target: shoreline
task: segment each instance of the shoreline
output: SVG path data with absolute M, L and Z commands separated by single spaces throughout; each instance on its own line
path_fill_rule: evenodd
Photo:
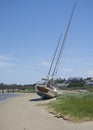
M 4 102 L 7 102 L 9 99 L 14 98 L 22 95 L 19 93 L 11 93 L 13 92 L 9 93 L 5 92 L 6 93 L 0 93 L 0 104 Z
M 0 105 L 0 130 L 34 130 L 53 130 L 51 129 L 58 130 L 93 130 L 93 122 L 91 121 L 77 124 L 66 121 L 64 119 L 55 117 L 54 115 L 49 113 L 45 108 L 43 105 L 51 101 L 52 100 L 40 100 L 39 96 L 33 93 L 23 93 L 22 96 L 14 97 L 8 100 L 8 101 L 1 104 Z

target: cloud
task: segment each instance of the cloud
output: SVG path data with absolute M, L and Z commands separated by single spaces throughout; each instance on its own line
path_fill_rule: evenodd
M 64 68 L 63 71 L 66 72 L 72 72 L 75 71 L 71 68 Z
M 31 69 L 32 71 L 33 67 L 29 65 L 25 66 L 24 65 L 24 69 L 26 69 L 30 70 Z
M 39 66 L 48 67 L 51 65 L 47 62 L 40 62 L 42 63 L 38 64 Z
M 9 60 L 13 59 L 11 56 L 5 55 L 0 54 L 0 60 Z
M 13 61 L 10 61 L 14 59 L 12 57 L 8 55 L 4 55 L 0 54 L 0 68 L 2 68 L 12 66 L 15 64 L 13 63 L 11 62 Z
M 92 76 L 93 78 L 93 70 L 89 70 L 86 72 L 87 76 Z
M 3 61 L 0 61 L 0 68 L 4 67 L 8 67 L 13 65 L 15 64 Z

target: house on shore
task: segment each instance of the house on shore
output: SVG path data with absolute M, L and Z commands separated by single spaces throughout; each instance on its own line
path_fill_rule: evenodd
M 72 77 L 68 78 L 68 81 L 69 83 L 73 81 L 79 81 L 84 80 L 80 77 Z
M 90 79 L 86 79 L 85 82 L 85 86 L 93 86 L 93 78 L 88 78 Z

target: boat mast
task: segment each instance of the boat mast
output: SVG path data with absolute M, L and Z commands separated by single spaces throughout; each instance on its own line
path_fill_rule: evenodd
M 70 26 L 73 15 L 76 5 L 76 2 L 75 2 L 73 7 L 69 21 L 67 27 L 64 37 L 63 41 L 62 42 L 61 46 L 58 57 L 56 62 L 52 76 L 54 77 L 57 73 L 59 64 L 63 53 L 64 44 L 65 44 L 67 36 Z
M 53 67 L 53 64 L 58 50 L 62 36 L 62 33 L 61 33 L 59 38 L 57 46 L 55 50 L 54 54 L 50 67 L 47 77 L 49 78 L 49 76 Z

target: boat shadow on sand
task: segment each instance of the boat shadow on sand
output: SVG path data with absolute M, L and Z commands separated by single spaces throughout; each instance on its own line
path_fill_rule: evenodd
M 42 99 L 40 98 L 34 98 L 32 99 L 28 100 L 30 101 L 42 101 Z
M 34 98 L 29 100 L 30 101 L 41 101 L 48 100 L 50 99 L 46 99 L 38 98 Z

